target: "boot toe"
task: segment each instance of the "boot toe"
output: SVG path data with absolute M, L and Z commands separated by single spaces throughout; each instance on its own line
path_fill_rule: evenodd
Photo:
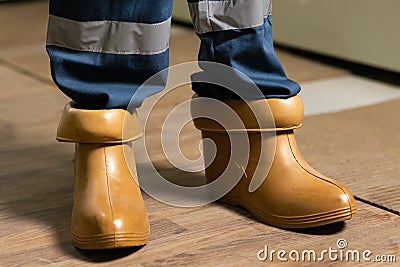
M 297 196 L 291 195 L 292 199 L 290 203 L 284 203 L 289 207 L 285 209 L 281 209 L 282 213 L 275 216 L 274 220 L 272 220 L 275 225 L 285 228 L 303 228 L 314 227 L 333 223 L 347 220 L 351 218 L 354 214 L 355 207 L 354 202 L 354 198 L 348 190 L 344 190 L 337 185 L 323 180 L 313 182 L 321 185 L 318 186 L 319 190 L 314 189 L 310 191 L 310 188 L 306 187 L 303 192 L 298 192 Z

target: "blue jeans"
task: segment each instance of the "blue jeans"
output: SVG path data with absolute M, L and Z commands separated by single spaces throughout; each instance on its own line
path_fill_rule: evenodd
M 99 109 L 126 108 L 137 89 L 149 78 L 160 71 L 166 69 L 169 63 L 169 29 L 172 10 L 172 0 L 55 0 L 51 0 L 47 43 L 46 48 L 50 57 L 52 77 L 59 88 L 82 108 Z M 288 79 L 279 61 L 274 52 L 269 8 L 272 0 L 243 1 L 245 0 L 228 1 L 188 0 L 195 28 L 201 41 L 201 45 L 198 57 L 199 61 L 208 61 L 220 63 L 230 66 L 248 76 L 261 90 L 265 98 L 289 98 L 299 93 L 300 85 Z M 222 99 L 234 97 L 222 88 L 194 83 L 193 88 L 199 95 Z M 138 105 L 147 97 L 154 93 L 154 90 L 140 94 Z M 166 76 L 157 86 L 156 91 L 161 91 L 166 80 Z

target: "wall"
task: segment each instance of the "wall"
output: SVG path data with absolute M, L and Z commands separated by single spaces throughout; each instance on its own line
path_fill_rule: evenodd
M 400 72 L 400 0 L 278 0 L 273 1 L 273 14 L 274 36 L 275 42 L 292 47 L 336 57 L 385 69 Z M 174 7 L 174 19 L 190 22 L 186 1 L 182 0 L 175 0 Z

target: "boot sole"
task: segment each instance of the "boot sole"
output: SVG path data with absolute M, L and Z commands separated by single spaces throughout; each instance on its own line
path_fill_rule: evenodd
M 254 216 L 264 223 L 280 228 L 292 229 L 297 228 L 308 228 L 320 226 L 348 220 L 352 218 L 356 213 L 356 206 L 350 206 L 346 208 L 329 211 L 324 213 L 320 213 L 304 216 L 289 216 L 287 217 L 274 215 L 265 213 L 250 206 L 243 204 L 237 199 L 230 197 L 225 196 L 218 201 L 220 201 L 231 206 L 240 206 L 244 208 L 250 212 Z
M 109 234 L 90 236 L 79 236 L 72 233 L 72 238 L 74 246 L 80 249 L 113 249 L 131 247 L 142 246 L 146 244 L 149 240 L 149 236 L 150 230 L 142 233 L 125 233 Z

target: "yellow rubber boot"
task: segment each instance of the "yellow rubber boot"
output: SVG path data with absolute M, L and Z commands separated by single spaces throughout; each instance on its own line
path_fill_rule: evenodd
M 280 228 L 300 228 L 313 227 L 342 221 L 352 218 L 356 210 L 354 198 L 350 191 L 342 184 L 319 173 L 308 165 L 303 158 L 297 146 L 294 135 L 294 130 L 302 125 L 303 115 L 303 105 L 299 95 L 288 99 L 272 99 L 254 100 L 253 105 L 258 106 L 269 105 L 275 125 L 274 129 L 266 129 L 260 128 L 258 123 L 247 104 L 240 100 L 227 100 L 223 102 L 234 110 L 243 122 L 245 129 L 224 129 L 210 119 L 204 118 L 194 118 L 195 126 L 202 131 L 203 140 L 209 138 L 216 144 L 217 152 L 214 160 L 206 169 L 206 176 L 208 183 L 218 179 L 225 169 L 231 156 L 229 133 L 247 135 L 249 142 L 249 160 L 247 166 L 243 166 L 244 173 L 240 180 L 232 190 L 220 199 L 224 203 L 242 206 L 263 222 Z M 269 140 L 263 140 L 262 132 L 270 132 L 276 130 L 276 136 L 266 135 L 266 138 L 275 138 L 275 151 L 270 169 L 268 173 L 263 174 L 265 178 L 259 187 L 254 191 L 249 190 L 251 181 L 257 165 L 264 163 L 259 161 L 262 143 Z M 192 105 L 192 113 L 198 117 L 202 114 L 201 105 Z M 204 146 L 205 158 L 209 152 L 207 146 Z M 208 111 L 214 107 L 208 106 Z
M 68 104 L 64 109 L 57 133 L 57 140 L 64 142 L 75 142 L 75 174 L 74 199 L 71 225 L 73 242 L 75 246 L 81 249 L 109 249 L 144 245 L 148 242 L 150 229 L 147 213 L 138 183 L 131 141 L 139 138 L 143 135 L 136 115 L 121 109 L 105 110 L 85 110 L 74 108 L 72 104 Z

